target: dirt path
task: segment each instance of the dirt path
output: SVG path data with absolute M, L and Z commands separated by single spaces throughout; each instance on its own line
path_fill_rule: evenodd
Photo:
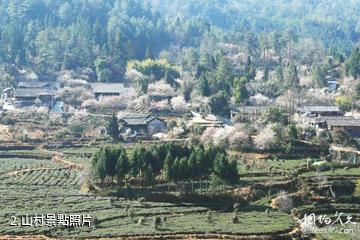
M 59 153 L 55 153 L 52 159 L 55 162 L 61 163 L 68 167 L 69 168 L 73 169 L 82 170 L 84 169 L 84 166 L 80 164 L 74 163 L 70 161 L 63 159 L 63 155 Z

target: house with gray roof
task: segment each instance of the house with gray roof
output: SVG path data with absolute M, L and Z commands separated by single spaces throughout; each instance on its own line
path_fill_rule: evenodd
M 124 115 L 119 118 L 119 124 L 123 130 L 123 132 L 129 132 L 134 133 L 139 137 L 150 137 L 154 134 L 162 132 L 165 132 L 166 128 L 166 123 L 161 119 L 151 114 L 145 113 L 146 114 L 134 113 L 130 113 Z
M 338 106 L 301 106 L 301 107 L 297 107 L 296 110 L 299 113 L 310 117 L 329 116 L 341 116 L 342 114 Z
M 57 87 L 57 84 L 52 82 L 30 81 L 22 81 L 24 82 L 19 82 L 18 87 L 12 91 L 11 98 L 10 100 L 15 107 L 37 106 L 45 106 L 51 108 L 54 104 L 54 98 Z
M 351 116 L 324 116 L 326 117 L 322 117 L 312 118 L 309 123 L 317 129 L 327 129 L 331 131 L 340 130 L 338 129 L 348 132 L 350 136 L 355 137 L 360 137 L 360 119 L 355 118 Z
M 125 87 L 123 83 L 94 83 L 90 86 L 92 87 L 92 92 L 95 98 L 99 99 L 100 97 L 113 96 L 119 96 L 123 93 L 127 92 L 130 89 Z

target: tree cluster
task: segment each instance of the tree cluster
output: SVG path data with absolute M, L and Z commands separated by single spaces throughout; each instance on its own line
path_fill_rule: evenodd
M 147 146 L 137 145 L 128 153 L 121 145 L 111 145 L 102 147 L 93 155 L 92 162 L 92 168 L 96 177 L 102 181 L 109 178 L 111 182 L 116 178 L 120 187 L 124 180 L 131 176 L 137 178 L 140 183 L 147 185 L 151 185 L 156 183 L 157 176 L 168 182 L 182 182 L 186 181 L 190 182 L 208 180 L 210 176 L 215 177 L 220 180 L 225 184 L 235 184 L 238 180 L 237 161 L 230 161 L 226 154 L 225 149 L 211 146 L 204 147 L 203 145 L 193 146 L 189 146 L 182 144 L 170 143 L 160 144 Z

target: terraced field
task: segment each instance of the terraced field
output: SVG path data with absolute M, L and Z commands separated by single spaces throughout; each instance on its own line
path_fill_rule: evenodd
M 81 148 L 79 149 L 60 149 L 63 159 L 84 166 L 84 170 L 71 167 L 63 162 L 52 159 L 36 158 L 0 158 L 0 212 L 0 236 L 9 235 L 44 235 L 57 238 L 96 238 L 140 236 L 171 236 L 175 234 L 181 238 L 187 238 L 188 234 L 217 238 L 221 235 L 234 236 L 247 236 L 252 235 L 269 239 L 275 234 L 290 240 L 292 236 L 288 234 L 296 229 L 296 221 L 291 214 L 272 210 L 270 215 L 264 210 L 270 207 L 271 198 L 275 195 L 262 197 L 247 207 L 242 209 L 239 214 L 239 222 L 235 224 L 231 221 L 233 215 L 231 211 L 219 208 L 213 209 L 212 206 L 180 203 L 166 203 L 131 200 L 120 197 L 107 197 L 83 192 L 82 185 L 84 181 L 86 169 L 90 166 L 90 155 L 94 148 Z M 249 172 L 240 163 L 241 186 L 247 186 L 253 183 L 268 183 L 270 179 L 274 182 L 291 179 L 283 173 L 305 167 L 305 159 L 295 160 L 264 161 L 259 167 L 252 167 Z M 53 214 L 87 214 L 91 216 L 93 221 L 91 226 L 69 228 L 59 227 L 29 227 L 11 226 L 11 216 L 21 217 L 27 215 Z M 353 216 L 359 216 L 359 204 L 337 203 L 331 203 L 332 211 L 339 210 Z M 328 212 L 328 205 L 323 210 L 321 206 L 304 205 L 296 207 L 299 213 L 312 212 Z M 13 154 L 51 155 L 55 152 L 37 150 L 35 151 L 14 151 Z M 153 225 L 153 219 L 157 216 L 168 219 L 156 231 Z M 303 173 L 306 181 L 312 181 L 319 174 L 314 172 Z M 344 169 L 337 169 L 332 172 L 323 172 L 328 175 L 346 174 Z M 346 172 L 351 175 L 359 173 L 355 167 Z M 212 219 L 208 220 L 208 211 L 211 211 Z M 269 166 L 274 170 L 269 173 Z M 340 234 L 338 239 L 342 239 Z
M 104 197 L 80 192 L 84 172 L 69 167 L 60 162 L 56 162 L 50 159 L 20 158 L 1 158 L 0 163 L 1 168 L 0 181 L 0 205 L 3 206 L 0 211 L 0 235 L 44 235 L 52 237 L 81 237 L 85 238 L 136 235 L 179 234 L 197 233 L 202 234 L 210 233 L 235 234 L 265 234 L 273 232 L 290 232 L 293 226 L 293 219 L 285 213 L 275 212 L 271 217 L 266 215 L 263 211 L 247 211 L 242 214 L 238 224 L 230 224 L 232 213 L 213 211 L 211 222 L 206 221 L 209 207 L 180 203 L 175 204 L 169 203 L 143 202 L 121 198 Z M 30 227 L 11 226 L 11 216 L 21 217 L 27 215 L 53 214 L 89 214 L 95 222 L 91 227 L 68 228 L 54 227 Z M 84 156 L 83 152 L 89 153 L 93 149 L 71 149 L 62 153 L 67 160 L 81 164 L 87 167 L 90 163 L 89 157 Z M 154 216 L 166 217 L 167 221 L 156 231 L 153 226 L 153 220 Z M 258 228 L 255 224 L 261 222 L 263 228 Z M 275 226 L 272 222 L 274 218 L 278 220 Z M 34 151 L 33 154 L 43 154 L 38 151 Z M 137 224 L 141 217 L 143 224 Z

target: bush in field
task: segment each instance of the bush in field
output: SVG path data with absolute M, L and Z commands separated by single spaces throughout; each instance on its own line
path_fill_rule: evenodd
M 213 219 L 212 212 L 210 211 L 208 211 L 206 215 L 206 220 L 208 223 L 212 223 Z
M 240 210 L 240 203 L 236 202 L 238 203 L 234 203 L 233 207 L 234 211 L 235 214 L 239 212 Z
M 138 221 L 139 226 L 140 225 L 143 225 L 145 222 L 145 218 L 144 217 L 140 217 Z
M 237 224 L 239 221 L 239 220 L 238 216 L 234 213 L 232 216 L 231 221 L 233 224 Z
M 360 197 L 360 180 L 357 180 L 355 189 L 353 195 L 356 196 Z
M 130 207 L 128 211 L 128 218 L 129 216 L 131 220 L 133 220 L 135 216 L 135 209 L 132 207 Z
M 165 226 L 166 220 L 167 222 L 167 217 L 166 216 L 162 216 L 161 219 L 162 226 Z
M 271 216 L 271 210 L 267 208 L 265 211 L 265 213 L 267 216 Z
M 85 125 L 81 122 L 75 122 L 71 123 L 68 127 L 68 129 L 69 133 L 77 137 L 81 137 L 83 134 L 85 130 Z
M 154 217 L 153 222 L 153 226 L 155 230 L 158 230 L 158 228 L 161 224 L 161 218 L 159 216 L 155 216 L 157 217 Z
M 137 198 L 139 199 L 137 200 L 140 205 L 145 204 L 143 203 L 147 200 L 146 199 L 145 197 L 139 197 L 141 198 Z
M 277 197 L 272 200 L 271 206 L 278 209 L 279 211 L 288 212 L 293 208 L 293 200 L 291 196 L 284 191 L 280 191 Z

